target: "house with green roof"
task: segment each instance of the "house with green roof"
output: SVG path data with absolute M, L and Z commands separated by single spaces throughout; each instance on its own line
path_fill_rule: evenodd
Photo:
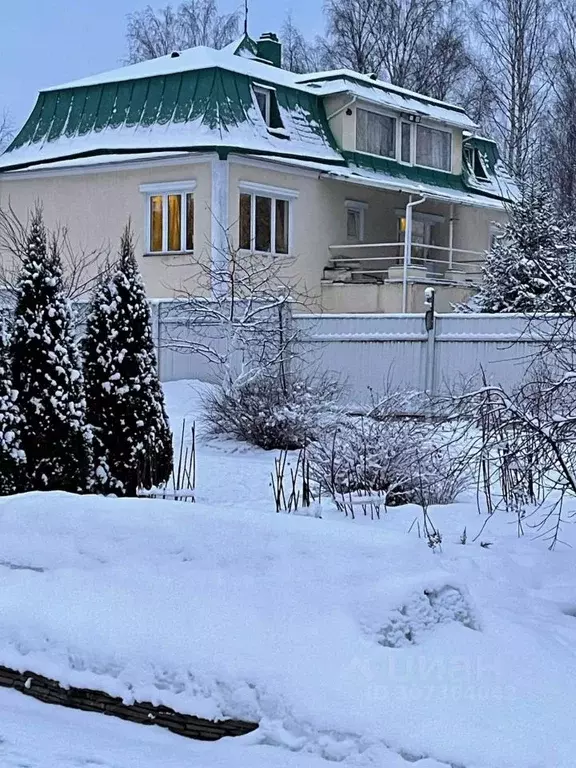
M 0 158 L 0 207 L 10 207 L 23 219 L 39 199 L 49 225 L 66 227 L 72 247 L 91 250 L 108 242 L 114 246 L 129 217 L 135 232 L 141 268 L 151 298 L 193 292 L 198 261 L 221 265 L 228 251 L 254 253 L 285 265 L 319 312 L 421 312 L 425 287 L 435 286 L 438 309 L 446 310 L 472 293 L 480 277 L 483 260 L 518 190 L 504 168 L 494 141 L 476 135 L 476 126 L 463 109 L 346 69 L 299 75 L 281 68 L 281 42 L 269 32 L 255 42 L 247 36 L 221 50 L 197 47 L 41 91 L 29 118 Z

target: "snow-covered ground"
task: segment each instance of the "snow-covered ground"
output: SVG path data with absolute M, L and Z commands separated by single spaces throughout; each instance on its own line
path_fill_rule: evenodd
M 262 726 L 248 737 L 201 745 L 161 731 L 43 705 L 12 692 L 0 692 L 0 766 L 55 766 L 257 768 L 316 768 L 336 759 L 347 767 L 422 768 L 574 768 L 576 751 L 576 555 L 568 546 L 549 553 L 543 540 L 516 536 L 516 522 L 503 513 L 495 515 L 474 542 L 485 521 L 472 500 L 430 511 L 443 536 L 442 552 L 432 552 L 418 535 L 417 507 L 394 508 L 379 521 L 347 519 L 326 507 L 321 517 L 276 514 L 269 485 L 274 455 L 226 441 L 200 442 L 198 453 L 198 504 L 35 494 L 0 501 L 0 664 L 35 671 L 71 685 L 91 687 L 130 699 L 148 700 L 205 717 L 235 717 L 258 720 Z M 165 386 L 174 428 L 183 416 L 199 418 L 198 390 L 179 382 Z M 576 529 L 568 524 L 562 539 L 576 544 Z M 459 543 L 466 526 L 467 544 Z

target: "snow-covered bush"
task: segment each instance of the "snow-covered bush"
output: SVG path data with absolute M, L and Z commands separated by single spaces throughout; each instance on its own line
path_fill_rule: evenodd
M 468 310 L 491 313 L 512 312 L 564 312 L 573 307 L 576 300 L 576 231 L 572 222 L 555 208 L 550 192 L 538 185 L 524 190 L 522 198 L 509 207 L 509 219 L 488 255 L 483 268 L 483 280 L 478 294 L 469 301 Z
M 298 449 L 306 446 L 319 437 L 323 429 L 334 423 L 339 414 L 338 403 L 341 391 L 337 381 L 329 376 L 318 377 L 308 376 L 286 381 L 279 375 L 272 375 L 268 372 L 256 375 L 214 388 L 205 398 L 204 405 L 207 433 L 212 436 L 230 436 L 267 449 Z
M 0 332 L 0 495 L 12 494 L 22 490 L 26 487 L 25 469 L 25 455 L 21 445 L 22 418 L 17 402 L 17 392 L 12 388 L 7 342 L 4 332 Z
M 312 478 L 331 495 L 338 506 L 345 507 L 351 494 L 377 494 L 382 496 L 386 505 L 393 506 L 407 503 L 428 504 L 452 502 L 462 489 L 464 468 L 435 428 L 423 422 L 405 418 L 388 418 L 384 420 L 363 417 L 346 420 L 334 430 L 326 433 L 308 449 Z
M 412 468 L 415 462 L 415 443 L 419 429 L 415 423 L 404 419 L 383 422 L 368 418 L 348 419 L 335 429 L 324 434 L 321 439 L 310 447 L 309 456 L 312 477 L 338 502 L 342 495 L 363 492 L 386 493 L 386 504 L 395 505 L 409 502 L 413 493 Z
M 434 430 L 428 442 L 424 442 L 418 449 L 416 453 L 413 475 L 416 479 L 412 502 L 424 507 L 454 503 L 457 498 L 470 484 L 471 480 L 468 460 L 464 450 L 451 442 L 446 442 L 441 433 Z
M 138 487 L 150 488 L 167 481 L 171 474 L 173 457 L 172 438 L 165 409 L 163 393 L 158 377 L 150 320 L 150 311 L 143 282 L 137 268 L 130 230 L 127 226 L 122 238 L 118 267 L 111 279 L 103 282 L 93 297 L 83 346 L 86 385 L 87 417 L 95 433 L 93 444 L 97 489 L 105 493 L 134 496 Z
M 27 459 L 27 483 L 31 490 L 64 490 L 72 492 L 87 491 L 90 473 L 90 431 L 85 422 L 85 404 L 80 360 L 74 339 L 71 312 L 63 293 L 60 257 L 56 242 L 49 249 L 41 210 L 37 209 L 33 214 L 25 251 L 22 255 L 15 314 L 10 344 L 13 388 L 18 392 L 18 405 L 22 416 L 21 445 Z

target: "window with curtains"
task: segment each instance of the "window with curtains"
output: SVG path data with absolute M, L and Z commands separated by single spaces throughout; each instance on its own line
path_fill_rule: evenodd
M 432 168 L 450 171 L 452 167 L 452 136 L 450 132 L 433 128 L 425 125 L 418 124 L 416 127 L 416 164 Z
M 192 190 L 180 189 L 169 191 L 159 187 L 158 191 L 149 191 L 148 196 L 148 253 L 190 252 L 194 250 L 194 195 Z
M 396 120 L 392 117 L 359 108 L 356 111 L 356 147 L 357 151 L 388 157 L 396 157 Z
M 239 197 L 239 244 L 241 249 L 273 254 L 288 254 L 290 246 L 290 200 L 271 196 L 264 193 L 241 191 Z

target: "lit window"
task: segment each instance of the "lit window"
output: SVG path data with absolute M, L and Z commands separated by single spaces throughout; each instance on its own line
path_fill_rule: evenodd
M 452 164 L 451 154 L 452 152 L 452 141 L 451 133 L 419 124 L 417 125 L 416 142 L 416 164 L 424 166 L 449 171 L 451 170 Z
M 193 190 L 196 184 L 192 182 L 184 184 L 177 182 L 175 184 L 141 185 L 140 190 L 147 193 L 147 211 L 148 223 L 147 252 L 152 253 L 178 253 L 194 250 L 194 199 Z
M 391 117 L 359 108 L 356 112 L 356 147 L 358 151 L 388 157 L 396 157 L 396 120 Z
M 351 200 L 345 200 L 346 214 L 346 231 L 348 241 L 362 242 L 364 238 L 365 211 L 367 207 L 366 203 L 359 202 Z
M 274 254 L 288 254 L 289 250 L 290 210 L 290 202 L 286 199 L 276 198 L 269 195 L 249 192 L 241 192 L 239 198 L 239 243 L 241 249 Z

